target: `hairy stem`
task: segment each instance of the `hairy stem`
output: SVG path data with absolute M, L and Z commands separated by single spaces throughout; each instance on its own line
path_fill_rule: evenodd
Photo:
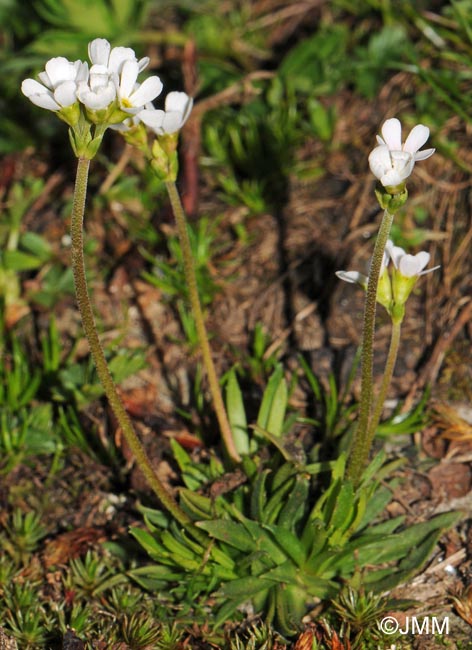
M 385 209 L 374 248 L 370 269 L 365 302 L 361 360 L 361 392 L 358 424 L 354 434 L 348 462 L 346 478 L 358 486 L 369 454 L 371 443 L 368 438 L 373 399 L 373 353 L 375 326 L 376 306 L 377 291 L 383 256 L 393 220 L 393 214 Z
M 388 390 L 392 379 L 398 352 L 401 335 L 401 322 L 393 319 L 390 345 L 383 376 L 379 391 L 377 395 L 369 425 L 367 437 L 367 444 L 369 449 L 373 441 L 382 413 Z
M 207 538 L 195 527 L 186 513 L 182 510 L 157 476 L 142 445 L 137 436 L 111 376 L 97 332 L 94 316 L 87 286 L 85 268 L 83 246 L 83 225 L 89 168 L 90 160 L 79 157 L 73 203 L 71 225 L 72 253 L 72 263 L 77 300 L 85 333 L 87 338 L 100 381 L 125 438 L 142 473 L 164 507 L 182 526 L 191 531 L 194 536 L 207 542 Z
M 229 457 L 235 462 L 240 462 L 241 459 L 235 445 L 233 437 L 211 353 L 209 342 L 198 292 L 196 275 L 185 215 L 175 182 L 167 181 L 166 186 L 177 226 L 183 257 L 184 267 L 191 305 L 201 349 L 204 366 L 206 371 L 214 408 L 218 421 L 223 442 Z

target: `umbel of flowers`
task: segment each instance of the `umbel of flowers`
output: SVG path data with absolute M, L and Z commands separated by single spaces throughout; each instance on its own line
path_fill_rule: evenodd
M 123 433 L 144 476 L 164 507 L 197 539 L 205 537 L 195 527 L 156 474 L 120 398 L 108 367 L 98 335 L 87 285 L 83 249 L 83 226 L 90 161 L 96 155 L 106 130 L 110 127 L 125 133 L 140 132 L 141 145 L 147 144 L 147 132 L 142 116 L 157 138 L 161 137 L 172 142 L 172 164 L 166 161 L 167 168 L 171 167 L 176 175 L 176 147 L 178 132 L 188 117 L 192 106 L 192 100 L 184 93 L 168 93 L 164 110 L 154 108 L 152 102 L 162 93 L 163 85 L 158 76 L 151 76 L 139 83 L 138 76 L 150 62 L 148 56 L 138 60 L 133 49 L 126 47 L 112 47 L 107 40 L 98 37 L 88 45 L 90 63 L 79 60 L 72 62 L 63 57 L 52 58 L 46 63 L 44 71 L 39 74 L 39 81 L 27 79 L 22 82 L 22 91 L 35 105 L 53 112 L 68 125 L 71 144 L 78 161 L 71 220 L 71 241 L 72 263 L 77 300 L 85 332 L 101 383 Z M 151 159 L 153 151 L 146 148 L 146 152 Z
M 136 127 L 143 121 L 157 135 L 165 136 L 176 133 L 183 125 L 191 112 L 192 100 L 184 93 L 169 92 L 165 104 L 165 110 L 157 109 L 151 103 L 162 93 L 163 85 L 158 76 L 151 76 L 139 83 L 138 76 L 149 65 L 149 57 L 138 59 L 133 49 L 126 47 L 113 47 L 105 39 L 97 38 L 88 45 L 90 63 L 79 60 L 72 62 L 63 57 L 52 58 L 45 64 L 45 70 L 38 75 L 39 81 L 32 79 L 24 80 L 21 87 L 23 93 L 37 106 L 55 112 L 58 117 L 69 125 L 72 146 L 77 157 L 92 159 L 97 152 L 106 129 L 111 126 L 126 131 Z
M 163 85 L 158 76 L 151 76 L 139 83 L 138 76 L 149 64 L 149 57 L 138 59 L 134 51 L 127 47 L 112 47 L 108 41 L 98 37 L 88 45 L 89 62 L 79 61 L 72 62 L 63 57 L 50 58 L 38 80 L 27 79 L 22 82 L 22 91 L 35 105 L 53 112 L 68 125 L 71 144 L 78 159 L 71 223 L 72 264 L 77 300 L 85 332 L 101 383 L 125 437 L 143 474 L 163 505 L 181 525 L 192 532 L 194 538 L 207 540 L 206 536 L 197 529 L 156 474 L 120 398 L 108 367 L 98 335 L 87 285 L 83 249 L 83 225 L 90 160 L 96 155 L 106 130 L 112 128 L 120 132 L 128 142 L 140 148 L 146 156 L 153 171 L 165 183 L 174 213 L 180 238 L 189 293 L 210 389 L 223 443 L 230 458 L 237 463 L 240 459 L 229 423 L 211 353 L 198 294 L 195 271 L 185 217 L 175 183 L 178 169 L 177 148 L 179 131 L 189 117 L 193 102 L 185 92 L 169 92 L 165 100 L 164 109 L 155 108 L 152 102 L 162 93 Z M 149 144 L 149 130 L 154 137 Z

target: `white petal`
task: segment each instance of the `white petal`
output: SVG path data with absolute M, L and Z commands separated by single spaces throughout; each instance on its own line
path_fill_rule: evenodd
M 430 260 L 430 254 L 427 252 L 423 251 L 421 252 L 420 252 L 415 256 L 417 261 L 418 270 L 417 272 L 418 274 L 426 267 Z
M 121 73 L 124 63 L 129 60 L 132 61 L 137 62 L 136 54 L 132 48 L 122 47 L 114 47 L 111 52 L 108 63 L 108 67 L 111 72 Z
M 159 77 L 154 76 L 147 79 L 133 92 L 129 98 L 134 107 L 142 107 L 149 102 L 156 98 L 162 91 L 163 85 Z
M 403 276 L 408 277 L 412 277 L 418 274 L 418 268 L 417 262 L 414 255 L 406 254 L 400 259 L 399 263 L 398 270 Z
M 356 271 L 336 271 L 336 276 L 341 279 L 349 283 L 359 284 L 363 287 L 367 286 L 368 278 L 364 275 Z
M 436 266 L 431 268 L 423 271 L 418 274 L 420 276 L 430 273 L 440 268 L 440 265 L 438 265 Z
M 64 81 L 75 80 L 76 72 L 73 64 L 64 57 L 56 57 L 46 62 L 45 70 L 51 82 L 53 88 L 55 88 Z
M 45 109 L 55 111 L 60 110 L 60 106 L 54 99 L 51 91 L 35 80 L 31 79 L 25 79 L 22 83 L 21 89 L 24 95 L 34 104 Z
M 387 243 L 386 247 L 394 265 L 397 270 L 401 260 L 406 254 L 403 248 L 399 247 L 400 246 L 395 246 L 390 239 Z
M 54 93 L 54 98 L 58 103 L 62 107 L 67 107 L 73 105 L 77 100 L 77 84 L 73 81 L 68 81 L 59 85 L 56 89 Z
M 42 94 L 40 95 L 33 95 L 29 97 L 30 101 L 37 106 L 47 110 L 56 111 L 61 108 L 50 94 Z
M 183 116 L 181 112 L 177 111 L 165 111 L 165 114 L 163 126 L 164 133 L 169 134 L 175 133 L 177 131 L 182 127 L 183 123 Z
M 126 60 L 123 65 L 120 78 L 120 82 L 119 93 L 121 98 L 129 98 L 132 93 L 135 86 L 139 70 L 137 61 L 130 60 Z
M 430 257 L 429 253 L 425 252 L 421 252 L 416 255 L 412 255 L 408 254 L 404 255 L 400 260 L 398 269 L 401 274 L 406 277 L 412 277 L 418 275 L 421 271 L 427 264 L 429 261 Z
M 193 99 L 184 92 L 179 92 L 173 91 L 168 94 L 165 101 L 165 105 L 166 111 L 177 111 L 182 114 L 181 123 L 179 128 L 181 128 L 187 120 L 189 116 L 193 106 Z
M 138 62 L 139 70 L 140 72 L 144 70 L 148 65 L 150 61 L 150 58 L 148 57 L 142 57 Z
M 389 149 L 387 145 L 382 145 L 375 147 L 369 156 L 369 165 L 372 172 L 377 179 L 381 179 L 386 172 L 392 168 L 392 164 Z
M 144 109 L 137 114 L 137 116 L 141 121 L 152 129 L 156 130 L 156 131 L 160 130 L 162 135 L 162 127 L 164 120 L 165 112 L 159 109 Z
M 413 170 L 415 162 L 414 156 L 410 153 L 401 151 L 392 151 L 391 154 L 392 164 L 393 168 L 398 174 L 402 179 L 402 181 L 407 179 L 411 174 Z
M 93 64 L 97 64 L 107 66 L 111 47 L 110 43 L 106 39 L 98 38 L 89 43 L 88 49 L 89 57 L 92 63 Z
M 29 78 L 23 81 L 21 86 L 21 90 L 25 96 L 29 98 L 31 95 L 38 94 L 45 94 L 49 92 L 47 88 L 34 79 Z
M 107 86 L 99 88 L 97 92 L 92 91 L 84 82 L 79 87 L 77 94 L 78 99 L 88 108 L 94 110 L 99 110 L 108 107 L 114 100 L 116 96 L 116 90 L 113 84 L 111 83 Z
M 29 97 L 30 101 L 34 104 L 41 108 L 49 110 L 54 111 L 60 110 L 61 107 L 56 102 L 51 95 L 44 94 L 40 95 L 33 95 Z
M 429 128 L 425 126 L 420 124 L 415 126 L 410 133 L 404 145 L 403 146 L 403 150 L 408 152 L 414 154 L 425 144 L 428 139 L 429 135 Z
M 77 83 L 83 81 L 88 81 L 89 71 L 88 62 L 76 61 L 74 65 L 76 69 L 76 73 L 75 80 Z
M 38 75 L 39 80 L 49 89 L 52 90 L 53 88 L 53 84 L 46 71 L 41 71 Z
M 380 272 L 382 273 L 383 270 L 387 268 L 390 260 L 390 255 L 387 249 L 385 250 L 384 251 L 383 256 L 381 264 L 381 268 Z
M 381 184 L 385 187 L 396 187 L 402 184 L 405 179 L 403 175 L 399 174 L 396 170 L 392 169 L 381 177 L 380 180 Z
M 393 118 L 386 120 L 381 129 L 382 136 L 385 142 L 390 150 L 401 150 L 402 147 L 401 142 L 401 125 L 400 121 L 396 118 Z
M 419 161 L 427 159 L 435 153 L 435 148 L 430 148 L 432 149 L 426 149 L 418 152 L 414 154 L 415 160 L 415 161 Z
M 184 113 L 186 105 L 189 99 L 188 95 L 184 92 L 171 91 L 166 97 L 165 102 L 165 107 L 166 111 L 178 111 Z

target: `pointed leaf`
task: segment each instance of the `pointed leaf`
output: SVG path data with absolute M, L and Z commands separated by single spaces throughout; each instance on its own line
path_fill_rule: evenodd
M 257 550 L 257 545 L 251 535 L 243 525 L 229 520 L 198 521 L 196 525 L 209 533 L 209 535 L 234 547 L 243 552 L 251 552 Z
M 264 528 L 270 531 L 274 539 L 286 556 L 290 558 L 297 566 L 302 566 L 306 559 L 306 552 L 301 542 L 294 533 L 280 526 L 269 525 L 265 525 Z
M 262 429 L 274 435 L 281 436 L 287 403 L 287 389 L 285 380 L 283 374 L 283 367 L 279 364 L 270 378 L 264 393 L 259 412 L 257 421 L 257 425 Z
M 238 452 L 242 455 L 249 454 L 250 448 L 250 443 L 248 434 L 247 421 L 243 397 L 240 389 L 235 370 L 233 367 L 228 374 L 228 380 L 226 386 L 226 403 L 229 420 L 235 444 Z

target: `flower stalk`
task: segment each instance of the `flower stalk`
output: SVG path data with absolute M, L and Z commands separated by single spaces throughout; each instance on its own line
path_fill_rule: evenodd
M 413 171 L 416 162 L 427 159 L 434 153 L 434 149 L 421 150 L 429 136 L 429 128 L 423 125 L 415 125 L 403 144 L 401 124 L 397 118 L 390 118 L 384 123 L 381 130 L 382 136 L 377 136 L 377 145 L 369 156 L 369 167 L 380 183 L 380 188 L 376 190 L 376 196 L 384 212 L 376 241 L 366 288 L 361 357 L 361 392 L 358 423 L 353 438 L 345 477 L 357 487 L 360 482 L 369 454 L 392 377 L 399 345 L 401 325 L 404 314 L 404 305 L 419 276 L 423 274 L 422 270 L 429 260 L 429 253 L 420 253 L 416 256 L 406 255 L 403 250 L 387 242 L 395 214 L 406 202 L 408 195 L 405 183 Z M 374 405 L 373 370 L 373 356 L 376 308 L 377 301 L 386 308 L 392 319 L 392 336 L 384 374 L 377 398 Z M 337 276 L 349 282 L 357 282 L 365 287 L 365 277 L 354 272 L 339 272 Z M 395 267 L 391 282 L 383 269 L 383 263 L 387 264 L 390 256 Z M 382 281 L 379 292 L 379 281 L 382 273 Z
M 373 398 L 373 355 L 377 292 L 384 253 L 393 221 L 394 213 L 385 208 L 376 241 L 372 258 L 366 293 L 363 327 L 361 361 L 361 393 L 358 424 L 354 434 L 350 455 L 347 468 L 346 478 L 351 481 L 357 486 L 361 479 L 362 473 L 366 463 L 370 449 L 369 437 L 371 413 Z
M 382 414 L 389 387 L 391 383 L 398 353 L 401 336 L 401 320 L 392 319 L 391 339 L 383 376 L 373 409 L 366 438 L 367 449 L 370 449 Z
M 185 274 L 189 293 L 189 297 L 194 317 L 202 354 L 214 407 L 224 445 L 229 457 L 236 463 L 240 462 L 241 458 L 236 448 L 232 432 L 223 399 L 216 371 L 211 352 L 198 290 L 195 268 L 187 227 L 185 215 L 175 181 L 169 179 L 166 183 L 166 187 L 176 222 L 183 258 Z
M 181 508 L 157 476 L 143 447 L 137 436 L 130 419 L 119 395 L 112 377 L 98 336 L 86 279 L 83 245 L 83 225 L 90 159 L 79 158 L 74 192 L 71 225 L 72 255 L 72 264 L 77 301 L 82 320 L 84 331 L 88 340 L 93 359 L 96 366 L 98 375 L 117 421 L 139 467 L 143 473 L 147 482 L 167 511 L 175 518 L 177 522 L 190 531 L 198 539 L 207 541 L 206 537 L 192 524 L 191 520 Z

